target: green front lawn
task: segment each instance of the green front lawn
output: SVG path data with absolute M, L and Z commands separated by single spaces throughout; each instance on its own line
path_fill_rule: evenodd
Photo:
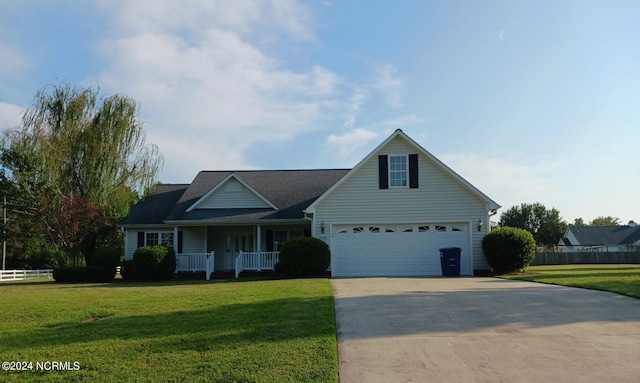
M 599 290 L 609 291 L 640 299 L 640 265 L 559 265 L 557 266 L 532 266 L 526 269 L 525 273 L 521 275 L 503 275 L 504 278 L 537 282 L 592 289 Z
M 33 363 L 33 371 L 12 372 L 0 371 L 0 382 L 44 381 L 49 382 L 91 381 L 108 382 L 300 382 L 305 381 L 336 382 L 338 373 L 333 294 L 328 279 L 301 279 L 295 280 L 238 282 L 213 282 L 197 281 L 135 284 L 120 282 L 96 285 L 86 284 L 57 284 L 52 282 L 0 283 L 0 361 L 24 361 Z M 36 362 L 79 362 L 79 371 L 36 371 Z

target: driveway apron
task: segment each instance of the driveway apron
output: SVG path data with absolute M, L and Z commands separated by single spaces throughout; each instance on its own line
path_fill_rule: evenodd
M 640 300 L 606 292 L 492 278 L 361 278 L 331 280 L 335 296 L 340 382 L 547 382 L 640 382 Z

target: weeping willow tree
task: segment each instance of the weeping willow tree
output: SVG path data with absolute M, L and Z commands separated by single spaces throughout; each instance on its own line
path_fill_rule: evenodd
M 41 222 L 51 241 L 73 253 L 84 252 L 93 247 L 100 232 L 109 229 L 112 235 L 117 221 L 126 215 L 139 194 L 154 184 L 163 161 L 157 147 L 146 143 L 146 131 L 137 117 L 138 105 L 133 99 L 118 94 L 100 98 L 98 88 L 82 88 L 64 83 L 59 85 L 46 87 L 36 93 L 33 104 L 25 111 L 20 127 L 4 131 L 0 160 L 3 166 L 3 174 L 16 188 L 25 212 L 33 216 Z M 82 217 L 95 217 L 89 222 L 77 222 Z M 76 217 L 73 219 L 61 219 L 61 217 Z

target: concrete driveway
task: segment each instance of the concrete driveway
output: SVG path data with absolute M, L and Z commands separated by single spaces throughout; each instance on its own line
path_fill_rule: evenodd
M 640 382 L 640 300 L 605 292 L 491 278 L 363 278 L 359 279 L 331 279 L 335 292 L 340 382 L 546 382 Z

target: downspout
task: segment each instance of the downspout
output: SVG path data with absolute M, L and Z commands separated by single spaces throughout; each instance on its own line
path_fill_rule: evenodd
M 258 252 L 262 252 L 261 239 L 261 226 L 262 225 L 258 224 L 256 230 L 257 230 L 256 237 L 257 243 L 257 247 L 256 251 Z
M 178 227 L 176 226 L 174 226 L 174 237 L 173 246 L 175 254 L 178 255 Z
M 308 212 L 305 209 L 303 212 L 303 219 L 308 220 L 311 222 L 311 237 L 316 237 L 316 231 L 315 224 L 313 216 L 314 216 L 314 213 Z

